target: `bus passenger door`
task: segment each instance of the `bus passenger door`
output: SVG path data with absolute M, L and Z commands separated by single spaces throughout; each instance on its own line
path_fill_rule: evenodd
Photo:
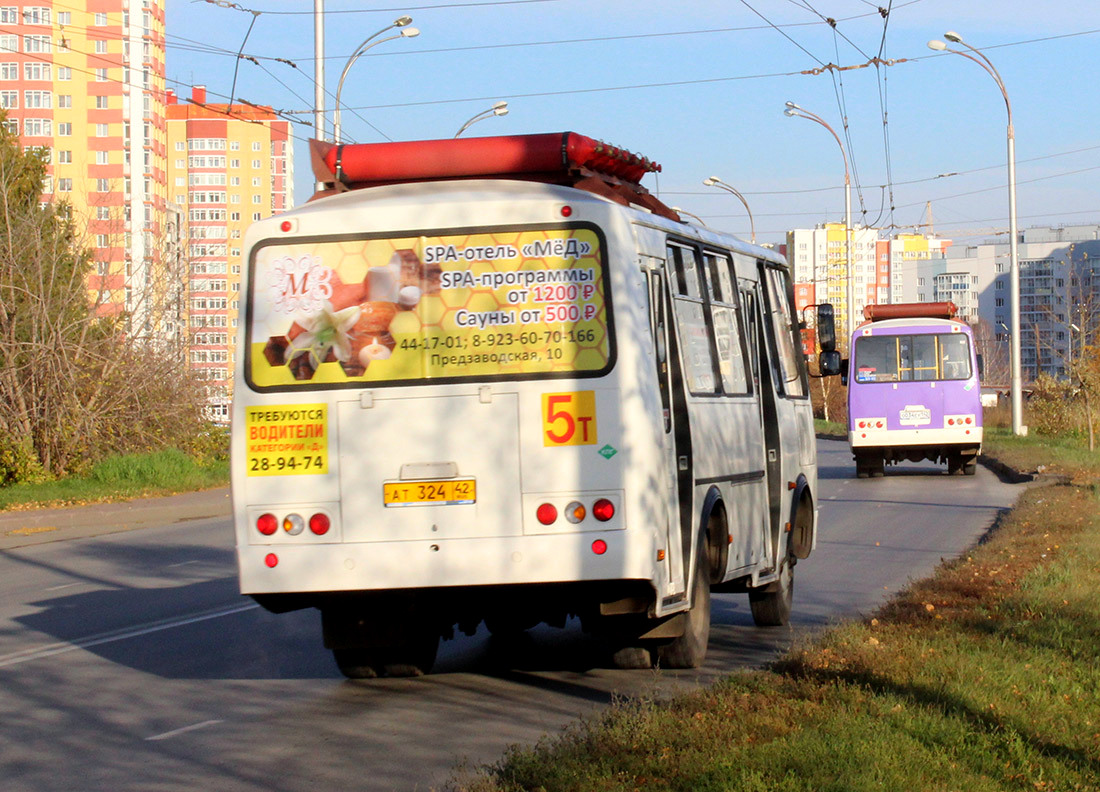
M 680 524 L 682 518 L 680 504 L 684 482 L 679 481 L 684 475 L 688 475 L 687 490 L 689 500 L 691 490 L 690 469 L 681 473 L 677 453 L 677 434 L 685 429 L 677 426 L 678 422 L 687 420 L 683 402 L 682 378 L 679 374 L 678 356 L 675 351 L 676 337 L 670 330 L 670 297 L 664 271 L 650 268 L 647 272 L 651 332 L 654 344 L 654 353 L 660 401 L 661 417 L 660 426 L 662 451 L 660 493 L 662 500 L 671 591 L 686 592 L 687 569 L 690 562 L 690 547 L 686 558 L 681 547 Z
M 766 539 L 765 552 L 777 566 L 778 560 L 776 550 L 780 536 L 782 500 L 782 456 L 775 376 L 771 361 L 775 358 L 769 351 L 767 323 L 761 313 L 762 307 L 758 291 L 742 290 L 743 311 L 746 318 L 746 336 L 751 339 L 750 352 L 756 389 L 759 396 L 760 418 L 762 425 L 764 442 L 765 484 L 767 495 L 767 524 L 763 526 Z

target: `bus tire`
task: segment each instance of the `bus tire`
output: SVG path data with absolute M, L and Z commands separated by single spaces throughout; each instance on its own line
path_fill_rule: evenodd
M 627 670 L 647 669 L 653 667 L 653 657 L 650 649 L 642 646 L 626 646 L 620 648 L 612 653 L 611 663 L 614 668 Z
M 749 589 L 750 606 L 754 622 L 758 626 L 764 627 L 773 626 L 785 626 L 789 621 L 792 608 L 794 579 L 793 571 L 794 559 L 788 555 L 780 569 L 779 579 L 771 584 L 755 589 Z
M 962 470 L 963 474 L 967 476 L 972 476 L 976 474 L 977 462 L 976 457 L 970 457 L 964 464 Z
M 367 649 L 332 649 L 333 656 L 337 666 L 342 674 L 349 679 L 373 679 L 380 676 L 381 667 L 373 665 L 376 660 Z
M 656 651 L 659 666 L 666 668 L 697 668 L 701 666 L 705 658 L 709 641 L 711 617 L 710 578 L 705 547 L 700 547 L 697 556 L 692 588 L 692 604 L 686 614 L 684 633 L 668 643 L 658 647 Z

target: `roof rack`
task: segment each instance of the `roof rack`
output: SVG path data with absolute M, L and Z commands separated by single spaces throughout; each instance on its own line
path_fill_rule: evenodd
M 365 144 L 337 144 L 315 140 L 310 140 L 311 162 L 315 178 L 327 188 L 313 195 L 313 199 L 344 191 L 389 184 L 485 178 L 505 178 L 563 185 L 585 190 L 625 205 L 638 205 L 667 218 L 682 222 L 679 215 L 639 184 L 645 173 L 660 172 L 662 166 L 642 156 L 573 132 Z
M 863 312 L 865 320 L 873 322 L 891 319 L 920 318 L 954 319 L 958 311 L 957 306 L 952 302 L 880 304 L 869 304 L 864 306 Z

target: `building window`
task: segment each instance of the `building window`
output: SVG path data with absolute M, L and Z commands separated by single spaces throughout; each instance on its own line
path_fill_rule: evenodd
M 0 51 L 15 52 L 19 52 L 19 37 L 16 35 L 0 35 Z
M 252 196 L 252 203 L 257 204 L 263 203 L 262 202 L 262 196 L 257 194 L 256 194 Z
M 28 118 L 24 120 L 24 135 L 34 137 L 47 137 L 52 135 L 52 119 L 40 119 Z
M 2 123 L 3 128 L 9 133 L 16 136 L 19 136 L 19 121 L 16 119 L 5 119 Z
M 30 80 L 51 81 L 51 64 L 39 62 L 26 62 L 24 65 L 24 76 L 26 80 Z
M 18 7 L 13 7 L 5 6 L 0 8 L 0 23 L 7 24 L 16 24 L 19 22 L 18 13 Z
M 62 26 L 71 25 L 71 12 L 58 12 L 56 16 L 58 26 Z
M 101 193 L 110 192 L 110 180 L 105 178 L 98 178 L 96 181 L 97 184 L 96 191 Z
M 58 179 L 58 192 L 71 192 L 72 190 L 73 181 L 72 178 L 64 177 Z
M 18 63 L 12 62 L 0 63 L 0 80 L 19 80 L 19 67 Z
M 58 95 L 58 108 L 66 109 L 67 108 L 72 108 L 72 95 Z
M 1004 305 L 1004 299 L 1002 298 L 995 298 L 995 307 L 1003 307 Z
M 108 109 L 108 96 L 95 96 L 95 105 L 96 109 Z
M 107 13 L 100 12 L 95 14 L 93 24 L 96 26 L 107 26 Z
M 18 91 L 10 90 L 0 91 L 0 108 L 9 109 L 18 109 Z
M 63 164 L 72 164 L 72 150 L 58 150 L 58 163 Z
M 109 124 L 99 123 L 95 125 L 96 131 L 95 133 L 96 137 L 105 137 L 109 136 Z
M 95 151 L 96 159 L 96 165 L 105 165 L 109 164 L 109 151 Z
M 48 91 L 24 91 L 24 101 L 26 109 L 52 109 L 52 94 Z
M 47 25 L 51 23 L 50 13 L 50 9 L 46 7 L 24 7 L 23 15 L 25 24 L 34 24 Z
M 57 79 L 61 81 L 71 81 L 72 77 L 72 71 L 71 67 L 67 67 L 59 66 L 57 72 Z
M 58 136 L 72 136 L 72 122 L 60 122 L 57 126 L 57 132 Z
M 253 169 L 257 169 L 261 167 L 261 161 L 259 160 L 252 160 L 252 167 Z
M 97 68 L 95 71 L 95 81 L 104 82 L 108 81 L 108 69 L 104 68 Z
M 31 53 L 47 53 L 51 52 L 51 37 L 48 35 L 25 35 L 23 38 L 24 48 L 24 52 Z
M 262 218 L 261 213 L 257 212 L 255 213 L 254 213 L 252 217 L 253 221 L 260 221 Z

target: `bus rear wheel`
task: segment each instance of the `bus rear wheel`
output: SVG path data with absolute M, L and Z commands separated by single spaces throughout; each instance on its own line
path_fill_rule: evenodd
M 333 649 L 334 659 L 340 671 L 349 679 L 370 679 L 382 676 L 399 677 L 415 677 L 429 673 L 435 661 L 439 640 L 438 635 L 424 631 L 410 634 L 403 640 L 392 645 Z
M 711 620 L 711 606 L 709 572 L 706 553 L 700 551 L 697 559 L 692 591 L 692 605 L 684 616 L 685 624 L 683 634 L 668 643 L 658 647 L 656 653 L 659 666 L 666 668 L 699 668 L 704 661 L 708 646 Z
M 793 601 L 794 574 L 793 576 L 794 558 L 789 556 L 782 563 L 778 580 L 766 586 L 749 590 L 750 606 L 754 622 L 758 626 L 784 626 L 789 622 Z

